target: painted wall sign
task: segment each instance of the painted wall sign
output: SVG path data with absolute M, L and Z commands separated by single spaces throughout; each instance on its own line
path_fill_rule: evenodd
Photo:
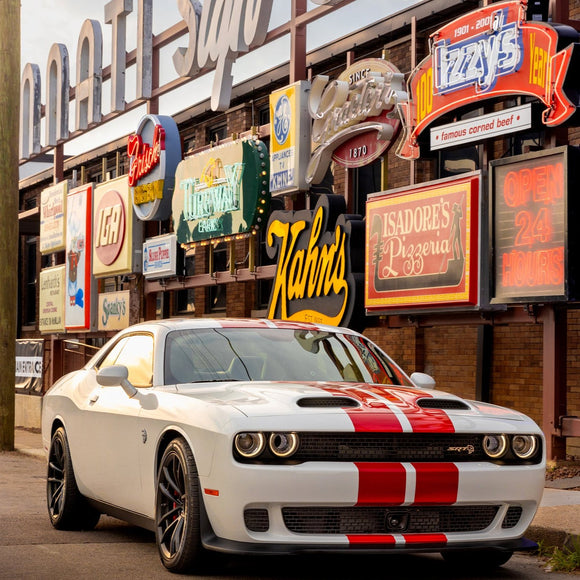
M 308 185 L 305 178 L 306 168 L 309 162 L 311 145 L 310 136 L 310 117 L 308 111 L 308 92 L 310 88 L 310 83 L 306 81 L 301 81 L 290 86 L 270 94 L 270 117 L 272 121 L 272 130 L 270 144 L 270 190 L 271 194 L 286 193 L 307 189 Z
M 478 301 L 480 175 L 472 173 L 464 177 L 423 184 L 414 188 L 376 194 L 368 197 L 366 223 L 367 227 L 365 293 L 365 307 L 369 312 L 436 306 L 476 306 Z
M 38 319 L 39 331 L 42 333 L 59 333 L 65 331 L 65 317 L 64 312 L 65 296 L 66 264 L 41 270 L 39 280 L 39 314 Z
M 531 102 L 524 105 L 510 108 L 473 118 L 458 121 L 448 124 L 435 127 L 430 130 L 430 146 L 432 151 L 449 147 L 470 143 L 497 136 L 532 128 L 532 111 Z
M 404 75 L 392 64 L 381 59 L 366 59 L 356 63 L 343 72 L 335 81 L 329 81 L 329 76 L 319 75 L 313 80 L 309 101 L 309 111 L 313 120 L 312 139 L 317 147 L 313 153 L 307 170 L 306 179 L 308 183 L 319 183 L 323 179 L 332 160 L 346 167 L 358 167 L 368 164 L 384 153 L 397 137 L 400 126 L 399 116 L 393 112 L 396 105 L 407 100 L 408 96 L 405 88 Z
M 178 0 L 178 9 L 189 31 L 188 46 L 177 48 L 173 58 L 174 69 L 180 77 L 196 77 L 215 69 L 211 98 L 211 109 L 223 111 L 229 107 L 233 82 L 232 67 L 238 56 L 262 45 L 266 38 L 273 0 L 240 0 L 229 2 Z M 75 90 L 76 130 L 84 130 L 101 121 L 101 112 L 103 81 L 103 31 L 99 21 L 86 19 L 83 24 L 78 39 L 76 61 L 77 79 Z M 47 146 L 56 145 L 59 138 L 68 140 L 69 82 L 70 78 L 68 52 L 65 45 L 54 44 L 48 57 L 47 70 L 47 105 L 51 113 L 46 115 L 47 129 Z M 125 95 L 127 16 L 131 14 L 133 3 L 126 0 L 110 0 L 104 7 L 105 22 L 112 25 L 111 100 L 111 112 L 125 110 Z M 24 69 L 21 82 L 21 117 L 20 158 L 25 159 L 40 151 L 41 93 L 41 77 L 38 65 L 27 63 Z M 136 21 L 137 31 L 136 70 L 136 99 L 149 99 L 152 93 L 153 51 L 152 0 L 140 0 Z
M 493 232 L 494 282 L 491 301 L 497 303 L 522 302 L 569 299 L 571 292 L 570 284 L 576 283 L 576 268 L 573 261 L 568 260 L 572 247 L 569 242 L 577 237 L 573 232 L 569 233 L 568 216 L 572 213 L 569 204 L 568 184 L 573 183 L 580 157 L 574 148 L 562 147 L 526 155 L 491 162 Z
M 130 323 L 130 291 L 125 291 L 99 294 L 98 311 L 98 331 L 114 331 L 121 330 L 128 327 Z
M 173 199 L 173 228 L 177 235 L 177 243 L 184 244 L 217 238 L 229 235 L 250 233 L 260 228 L 269 206 L 269 163 L 267 147 L 260 140 L 242 140 L 216 147 L 183 160 L 178 166 L 176 173 L 176 184 Z
M 130 195 L 127 175 L 107 182 L 96 187 L 94 198 L 94 234 L 92 247 L 93 251 L 93 272 L 96 277 L 100 277 L 131 273 L 141 271 L 141 240 L 142 222 L 137 221 L 135 216 L 131 209 Z
M 65 246 L 65 226 L 66 204 L 68 185 L 68 181 L 64 181 L 45 189 L 41 192 L 40 201 L 40 249 L 41 255 L 64 250 Z
M 172 117 L 165 116 L 147 115 L 141 119 L 136 133 L 128 137 L 127 154 L 130 160 L 129 183 L 134 210 L 138 218 L 143 221 L 168 219 L 171 212 L 171 203 L 175 180 L 175 173 L 177 166 L 181 160 L 181 145 L 178 127 Z
M 364 227 L 362 219 L 357 216 L 346 216 L 346 205 L 343 197 L 336 195 L 322 195 L 313 211 L 273 211 L 268 224 L 266 248 L 269 256 L 278 260 L 268 311 L 268 318 L 299 321 L 306 321 L 334 325 L 355 326 L 360 323 L 362 312 L 357 308 L 362 301 L 356 299 L 362 291 L 363 267 L 360 249 L 364 243 Z
M 90 241 L 92 237 L 92 214 L 93 184 L 88 184 L 76 188 L 68 192 L 67 199 L 66 266 L 65 326 L 68 331 L 89 331 L 93 328 L 91 317 L 94 312 L 95 291 L 93 279 L 91 273 L 91 250 Z
M 558 50 L 559 34 L 555 28 L 544 22 L 526 21 L 526 1 L 493 3 L 458 18 L 431 35 L 432 52 L 411 74 L 408 83 L 411 100 L 400 107 L 405 127 L 405 134 L 396 154 L 407 159 L 417 159 L 420 154 L 419 138 L 428 126 L 443 115 L 478 100 L 519 95 L 529 95 L 535 97 L 546 106 L 542 116 L 543 123 L 548 126 L 557 126 L 569 120 L 579 104 L 577 92 L 564 85 L 575 87 L 577 83 L 568 73 L 577 74 L 578 53 L 580 45 L 562 37 L 565 48 Z
M 174 234 L 155 237 L 147 240 L 143 245 L 143 274 L 148 279 L 172 276 L 176 276 L 177 236 Z

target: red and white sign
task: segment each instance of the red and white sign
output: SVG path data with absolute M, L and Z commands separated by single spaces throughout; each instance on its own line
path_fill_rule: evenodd
M 480 177 L 478 173 L 471 173 L 463 177 L 424 184 L 413 188 L 369 196 L 367 203 L 366 228 L 365 308 L 369 311 L 400 310 L 419 307 L 464 306 L 476 306 L 479 298 L 479 233 Z
M 431 130 L 431 151 L 464 144 L 531 128 L 532 122 L 531 104 L 528 104 L 507 109 L 465 120 L 439 126 Z
M 407 84 L 411 100 L 400 104 L 405 133 L 397 152 L 401 158 L 416 159 L 420 156 L 419 137 L 432 122 L 449 112 L 471 104 L 476 100 L 527 95 L 535 97 L 545 105 L 542 120 L 546 126 L 557 126 L 567 121 L 576 112 L 576 104 L 571 101 L 564 89 L 564 83 L 568 74 L 574 51 L 580 45 L 573 43 L 558 51 L 559 36 L 556 29 L 544 22 L 526 21 L 526 1 L 514 1 L 492 4 L 458 18 L 431 35 L 432 52 L 412 73 Z
M 306 175 L 307 183 L 319 183 L 323 179 L 332 160 L 343 166 L 353 168 L 369 164 L 383 154 L 397 138 L 400 128 L 399 116 L 392 114 L 397 102 L 407 100 L 407 94 L 404 88 L 404 76 L 393 64 L 381 59 L 367 59 L 358 62 L 346 70 L 335 81 L 329 81 L 329 77 L 321 74 L 313 80 L 309 101 L 310 116 L 314 119 L 312 130 L 312 141 L 318 145 L 311 158 Z

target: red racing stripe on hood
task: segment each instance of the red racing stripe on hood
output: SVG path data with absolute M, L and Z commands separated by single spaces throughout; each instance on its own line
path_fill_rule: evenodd
M 417 404 L 418 400 L 424 398 L 432 398 L 432 394 L 408 387 L 354 384 L 343 388 L 322 387 L 325 391 L 337 396 L 348 396 L 358 401 L 362 405 L 358 408 L 349 408 L 343 409 L 351 420 L 356 432 L 384 432 L 451 433 L 455 431 L 452 421 L 444 410 L 438 409 L 422 409 Z

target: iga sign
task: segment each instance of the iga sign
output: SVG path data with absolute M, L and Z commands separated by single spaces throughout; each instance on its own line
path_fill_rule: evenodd
M 434 306 L 477 306 L 478 300 L 480 175 L 476 173 L 461 177 L 424 184 L 415 188 L 370 195 L 367 202 L 365 305 L 368 312 Z
M 359 250 L 364 244 L 364 222 L 356 216 L 345 216 L 346 208 L 344 197 L 336 195 L 322 195 L 314 210 L 272 212 L 267 230 L 266 247 L 269 257 L 278 259 L 268 311 L 268 318 L 348 326 L 357 324 L 360 313 L 354 316 L 358 285 L 362 286 L 362 276 L 363 266 Z M 350 248 L 358 248 L 355 253 Z
M 127 176 L 106 182 L 95 189 L 94 208 L 94 225 L 95 229 L 93 241 L 93 272 L 96 277 L 112 276 L 122 274 L 127 274 L 141 270 L 141 222 L 137 222 L 130 206 L 130 196 Z
M 410 101 L 400 106 L 405 127 L 405 136 L 396 153 L 403 158 L 416 159 L 420 155 L 419 138 L 431 123 L 445 114 L 483 99 L 531 95 L 546 105 L 541 120 L 546 126 L 557 126 L 569 120 L 575 112 L 578 102 L 575 80 L 572 75 L 576 74 L 579 45 L 566 39 L 567 28 L 560 36 L 555 28 L 544 22 L 526 21 L 526 1 L 494 3 L 456 19 L 431 35 L 432 52 L 412 73 L 408 81 Z M 565 47 L 559 50 L 559 44 Z
M 309 101 L 309 110 L 313 119 L 312 140 L 318 146 L 313 153 L 306 174 L 307 183 L 321 183 L 332 160 L 346 167 L 359 167 L 370 163 L 384 153 L 397 137 L 400 126 L 399 116 L 394 113 L 396 103 L 407 101 L 407 94 L 404 88 L 404 75 L 393 65 L 381 59 L 366 59 L 358 62 L 342 73 L 337 80 L 329 81 L 329 76 L 319 75 L 313 80 Z
M 179 133 L 176 123 L 171 117 L 164 116 L 147 115 L 141 119 L 137 132 L 128 137 L 127 154 L 130 160 L 129 179 L 134 210 L 138 218 L 142 221 L 167 219 L 171 212 L 171 197 L 173 192 L 175 171 L 181 159 L 181 146 Z
M 568 183 L 574 183 L 580 156 L 575 148 L 560 147 L 553 149 L 491 162 L 493 234 L 493 262 L 494 283 L 492 294 L 492 303 L 527 302 L 570 299 L 577 275 L 574 261 L 568 259 L 575 249 L 572 243 L 577 237 L 568 227 L 568 216 L 576 215 L 569 206 Z
M 213 239 L 231 235 L 248 234 L 260 228 L 269 206 L 269 167 L 267 146 L 260 141 L 251 139 L 238 141 L 213 148 L 183 160 L 178 166 L 176 174 L 176 186 L 173 198 L 173 228 L 177 235 L 177 243 L 184 244 Z

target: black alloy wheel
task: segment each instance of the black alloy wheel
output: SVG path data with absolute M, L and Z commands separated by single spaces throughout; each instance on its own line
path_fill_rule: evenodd
M 51 442 L 48 461 L 47 482 L 47 506 L 52 525 L 58 530 L 92 530 L 97 524 L 101 514 L 89 505 L 78 489 L 74 474 L 67 437 L 63 427 L 59 427 L 54 433 Z
M 166 568 L 173 572 L 189 572 L 200 571 L 205 563 L 207 554 L 201 544 L 200 521 L 200 491 L 197 470 L 192 452 L 183 438 L 177 438 L 170 442 L 162 456 L 157 478 L 156 503 L 156 540 L 162 562 Z

